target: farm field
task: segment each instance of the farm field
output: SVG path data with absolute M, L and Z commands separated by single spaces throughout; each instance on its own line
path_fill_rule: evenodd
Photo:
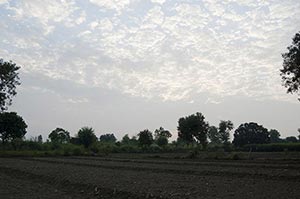
M 105 157 L 54 157 L 10 158 L 0 158 L 0 198 L 117 198 L 205 198 L 300 198 L 299 188 L 300 184 L 300 163 L 299 154 L 294 154 L 287 159 L 285 155 L 278 153 L 270 154 L 256 153 L 253 160 L 225 160 L 201 159 L 180 159 L 171 154 L 158 155 L 140 154 L 115 154 Z

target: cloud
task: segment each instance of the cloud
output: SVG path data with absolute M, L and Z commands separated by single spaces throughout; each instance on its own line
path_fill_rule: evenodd
M 285 94 L 285 90 L 281 85 L 279 70 L 282 63 L 281 54 L 291 42 L 291 38 L 300 29 L 294 24 L 299 24 L 300 5 L 299 1 L 283 1 L 275 0 L 271 2 L 253 0 L 233 1 L 235 0 L 217 1 L 206 0 L 200 1 L 173 1 L 153 0 L 152 3 L 137 0 L 129 1 L 104 1 L 92 0 L 88 2 L 68 1 L 57 1 L 17 1 L 5 8 L 1 8 L 3 19 L 0 23 L 2 27 L 7 27 L 0 34 L 2 41 L 0 45 L 0 53 L 24 66 L 23 70 L 27 73 L 34 73 L 43 75 L 56 80 L 64 79 L 87 87 L 108 88 L 133 96 L 166 101 L 176 101 L 181 100 L 189 102 L 195 99 L 201 94 L 207 94 L 207 103 L 219 103 L 223 98 L 233 96 L 244 96 L 258 99 L 291 100 L 290 96 Z

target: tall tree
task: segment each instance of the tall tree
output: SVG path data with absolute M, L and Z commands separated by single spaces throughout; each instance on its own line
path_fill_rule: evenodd
M 2 112 L 4 113 L 0 113 L 0 137 L 3 143 L 13 140 L 17 138 L 22 138 L 25 136 L 26 132 L 27 125 L 21 116 L 17 115 L 17 113 L 13 112 Z
M 216 144 L 220 144 L 221 142 L 218 129 L 216 126 L 210 126 L 208 132 L 208 137 L 211 143 Z
M 153 142 L 153 137 L 152 132 L 147 129 L 146 129 L 142 131 L 138 134 L 138 141 L 141 146 L 150 146 Z
M 67 131 L 61 128 L 57 128 L 53 130 L 48 136 L 48 138 L 52 141 L 50 142 L 62 143 L 66 143 L 70 142 L 70 133 Z
M 100 142 L 115 143 L 117 140 L 113 133 L 111 134 L 107 134 L 101 135 L 99 139 L 100 139 Z
M 282 54 L 283 60 L 283 68 L 279 71 L 281 71 L 281 76 L 283 81 L 283 85 L 287 88 L 287 92 L 290 93 L 296 93 L 300 91 L 300 32 L 296 33 L 293 39 L 292 44 L 287 48 L 289 52 Z M 299 99 L 300 101 L 300 96 Z
M 230 120 L 226 121 L 221 120 L 219 124 L 219 132 L 220 140 L 223 144 L 228 143 L 229 143 L 230 136 L 230 132 L 233 128 L 233 124 Z
M 186 117 L 180 118 L 178 122 L 178 136 L 179 138 L 187 143 L 191 143 L 195 140 L 196 140 L 205 147 L 207 143 L 207 133 L 209 128 L 209 124 L 205 121 L 205 117 L 200 113 L 198 112 L 196 113 Z
M 270 136 L 268 130 L 261 125 L 257 125 L 259 124 L 253 122 L 249 123 L 246 123 L 242 124 L 235 130 L 233 144 L 236 146 L 243 146 L 247 144 L 262 144 L 269 143 L 270 141 Z
M 155 130 L 154 133 L 155 140 L 156 140 L 160 137 L 164 137 L 169 138 L 173 135 L 170 133 L 171 132 L 167 130 L 162 127 L 159 127 L 161 128 Z
M 279 132 L 279 131 L 276 130 L 276 129 L 272 129 L 269 131 L 270 137 L 270 142 L 273 143 L 277 143 L 281 141 L 280 136 L 281 136 Z
M 16 85 L 20 85 L 18 73 L 16 72 L 21 68 L 11 61 L 7 62 L 2 60 L 4 59 L 0 59 L 0 112 L 6 110 L 8 105 L 11 105 L 12 99 L 12 97 L 16 95 L 17 94 L 16 89 Z
M 79 144 L 85 145 L 83 146 L 86 148 L 87 148 L 97 141 L 97 138 L 95 134 L 94 135 L 94 131 L 93 128 L 88 127 L 84 127 L 79 130 L 77 135 Z

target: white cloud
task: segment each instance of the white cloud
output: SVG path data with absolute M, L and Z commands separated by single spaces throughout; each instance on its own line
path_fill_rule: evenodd
M 6 28 L 0 35 L 3 40 L 0 48 L 5 55 L 10 56 L 24 64 L 26 72 L 40 73 L 55 79 L 66 79 L 85 86 L 102 87 L 116 90 L 133 96 L 175 101 L 179 100 L 192 101 L 201 93 L 207 93 L 208 97 L 207 103 L 218 103 L 223 97 L 239 95 L 262 99 L 290 100 L 280 82 L 279 69 L 282 63 L 281 54 L 290 43 L 293 35 L 300 28 L 294 25 L 299 23 L 300 3 L 292 0 L 282 2 L 278 0 L 270 2 L 254 0 L 233 1 L 235 0 L 192 2 L 172 1 L 167 2 L 157 0 L 152 4 L 145 8 L 142 1 L 104 1 L 90 0 L 85 10 L 72 1 L 50 1 L 46 3 L 38 1 L 18 2 L 11 10 L 15 10 L 17 21 L 25 24 L 29 21 L 36 27 L 43 26 L 44 35 L 29 36 L 31 32 L 26 29 L 27 33 L 21 36 L 8 37 L 13 29 Z M 96 6 L 100 9 L 99 13 L 94 13 L 87 8 Z M 1 22 L 8 27 L 6 20 L 16 20 L 9 16 Z M 62 29 L 57 28 L 64 24 Z

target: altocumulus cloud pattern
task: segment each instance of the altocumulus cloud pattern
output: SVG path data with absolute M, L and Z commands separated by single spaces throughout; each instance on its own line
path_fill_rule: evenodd
M 154 98 L 166 101 L 191 100 L 202 92 L 215 99 L 238 95 L 260 99 L 270 99 L 282 101 L 291 100 L 290 96 L 285 94 L 285 89 L 281 87 L 279 72 L 282 62 L 281 54 L 291 42 L 291 38 L 300 28 L 300 0 L 274 0 L 270 1 L 256 0 L 198 0 L 148 0 L 89 0 L 84 1 L 76 0 L 25 0 L 0 0 L 0 39 L 0 55 L 6 59 L 11 59 L 23 66 L 23 72 L 40 75 L 56 80 L 68 80 L 89 87 L 112 89 L 125 94 L 139 97 Z

